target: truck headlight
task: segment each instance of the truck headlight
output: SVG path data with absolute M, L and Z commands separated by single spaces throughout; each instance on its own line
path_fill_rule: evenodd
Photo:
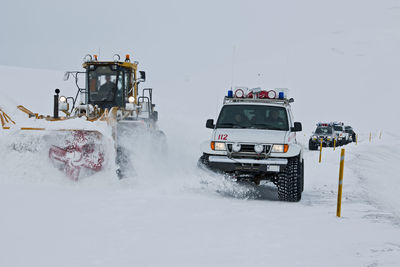
M 221 142 L 216 142 L 212 141 L 211 144 L 211 149 L 214 150 L 218 151 L 222 151 L 226 150 L 225 145 L 225 143 Z
M 271 151 L 277 153 L 286 153 L 288 150 L 289 145 L 285 144 L 284 145 L 282 144 L 274 144 Z

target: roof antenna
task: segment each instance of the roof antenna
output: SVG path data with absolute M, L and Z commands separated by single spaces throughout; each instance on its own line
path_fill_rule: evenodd
M 261 73 L 259 73 L 257 74 L 258 78 L 258 85 L 261 89 Z
M 233 48 L 232 59 L 232 70 L 231 85 L 231 89 L 233 90 L 234 77 L 235 73 L 235 63 L 236 51 L 236 47 L 234 44 Z

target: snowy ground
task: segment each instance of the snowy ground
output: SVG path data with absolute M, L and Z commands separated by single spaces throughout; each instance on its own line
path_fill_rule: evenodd
M 0 170 L 0 208 L 1 212 L 0 229 L 0 266 L 234 266 L 398 266 L 400 262 L 400 203 L 396 191 L 399 187 L 399 136 L 383 132 L 382 139 L 375 135 L 369 144 L 368 134 L 362 134 L 358 145 L 350 144 L 346 148 L 342 218 L 335 218 L 340 150 L 324 149 L 322 163 L 318 163 L 318 152 L 305 152 L 305 189 L 301 203 L 284 203 L 277 201 L 276 188 L 270 184 L 260 186 L 240 185 L 227 180 L 221 176 L 197 169 L 196 164 L 199 152 L 194 146 L 197 137 L 181 138 L 180 131 L 172 131 L 173 126 L 168 137 L 169 145 L 168 158 L 148 160 L 144 157 L 135 158 L 135 172 L 127 179 L 120 181 L 111 169 L 75 183 L 69 180 L 61 173 L 50 166 L 45 153 L 20 152 L 10 149 L 8 144 L 14 137 L 3 131 L 0 136 L 0 157 L 2 162 Z M 300 133 L 299 140 L 305 142 L 308 136 Z M 194 127 L 195 122 L 187 122 Z

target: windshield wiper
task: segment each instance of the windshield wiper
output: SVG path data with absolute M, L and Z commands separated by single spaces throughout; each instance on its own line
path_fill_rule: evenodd
M 252 126 L 261 127 L 263 128 L 261 129 L 274 130 L 284 130 L 282 129 L 281 128 L 266 124 L 252 124 Z
M 265 124 L 253 124 L 252 123 L 251 128 L 261 127 L 263 129 L 267 129 L 269 126 Z
M 232 123 L 221 123 L 217 125 L 217 128 L 223 127 L 232 128 L 234 127 L 234 124 Z
M 284 129 L 277 127 L 268 127 L 268 130 L 277 130 L 284 131 Z
M 217 125 L 217 128 L 247 128 L 247 127 L 240 125 L 232 123 L 221 123 Z

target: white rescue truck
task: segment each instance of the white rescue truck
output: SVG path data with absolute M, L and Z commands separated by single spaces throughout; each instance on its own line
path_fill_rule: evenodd
M 212 119 L 207 120 L 206 127 L 213 130 L 210 140 L 202 144 L 203 155 L 199 158 L 199 164 L 217 172 L 224 173 L 237 180 L 249 180 L 259 184 L 261 180 L 270 180 L 278 187 L 278 198 L 283 201 L 299 201 L 302 195 L 304 180 L 304 170 L 303 149 L 296 139 L 296 133 L 302 130 L 301 122 L 294 122 L 290 104 L 295 100 L 286 98 L 287 90 L 262 90 L 258 88 L 250 90 L 246 88 L 237 88 L 234 93 L 230 90 L 224 100 L 216 125 Z

